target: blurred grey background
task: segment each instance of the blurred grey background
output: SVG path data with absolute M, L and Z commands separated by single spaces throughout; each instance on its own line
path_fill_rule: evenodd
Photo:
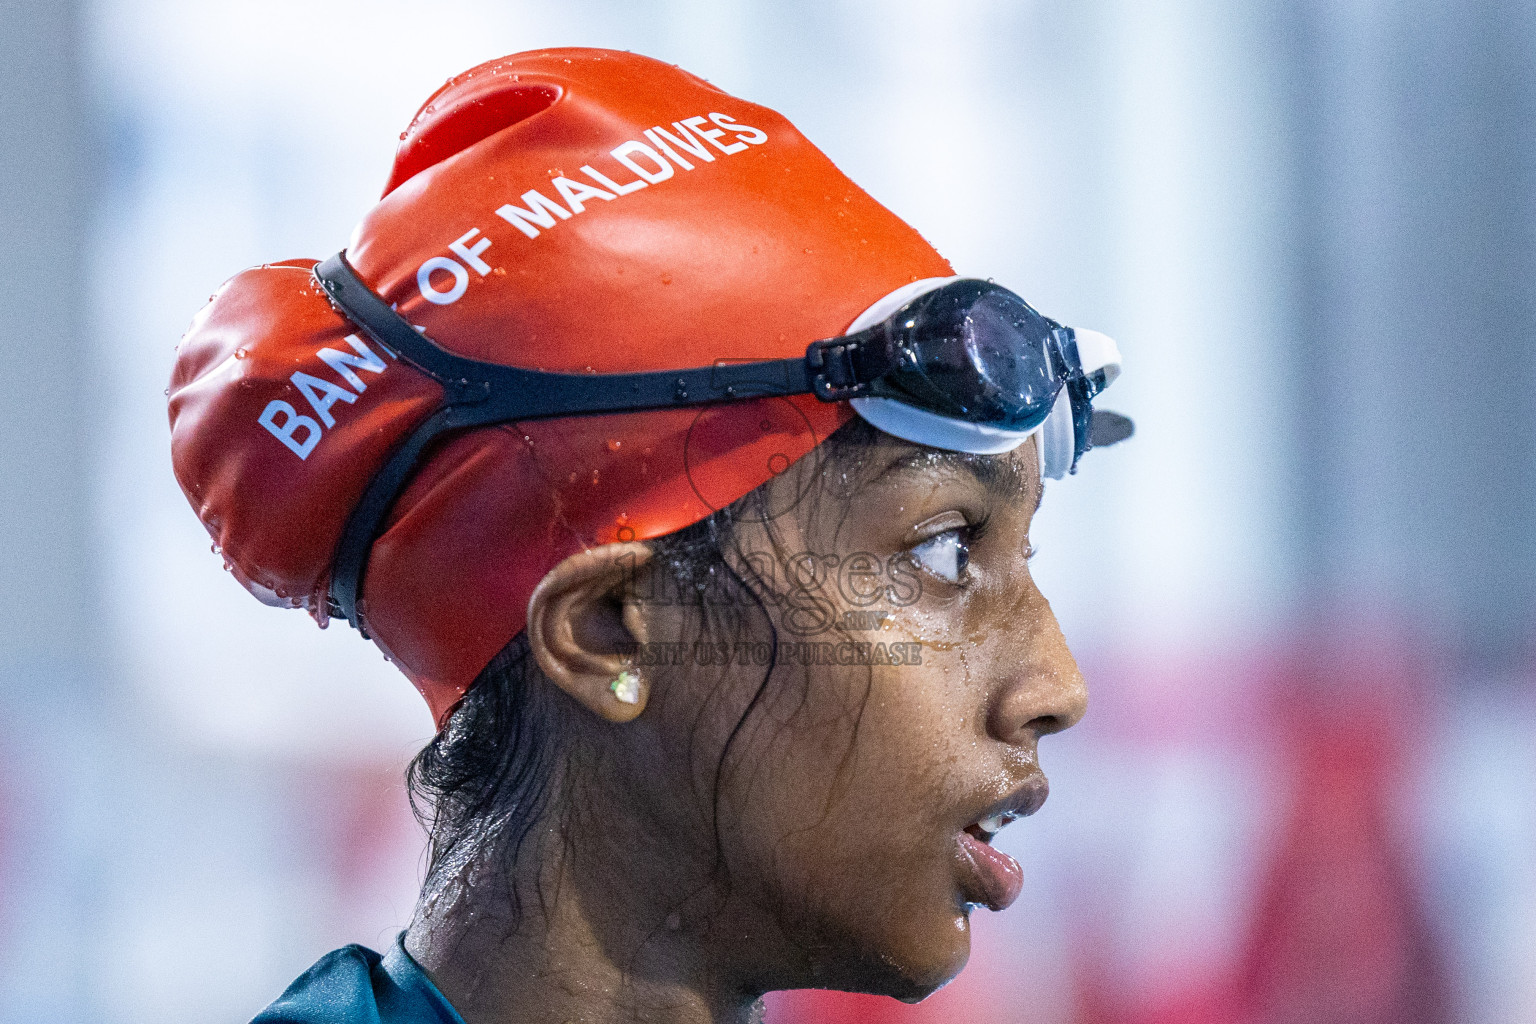
M 1287 784 L 1302 772 L 1277 708 L 1302 702 L 1390 737 L 1379 838 L 1398 864 L 1386 901 L 1420 918 L 1451 1009 L 1422 1017 L 1512 1024 L 1536 1019 L 1536 727 L 1531 688 L 1536 506 L 1536 6 L 1511 0 L 1161 0 L 906 0 L 364 3 L 0 0 L 0 685 L 0 1022 L 245 1021 L 323 951 L 352 940 L 379 946 L 408 920 L 422 849 L 399 779 L 432 724 L 410 686 L 358 637 L 258 605 L 228 579 L 170 474 L 163 395 L 177 338 L 219 282 L 251 263 L 335 252 L 383 185 L 397 136 L 422 100 L 449 75 L 501 54 L 555 44 L 628 48 L 684 65 L 731 92 L 782 111 L 868 191 L 923 232 L 964 273 L 999 278 L 1050 314 L 1119 338 L 1127 371 L 1104 402 L 1137 418 L 1138 437 L 1047 492 L 1035 569 L 1095 687 L 1093 715 L 1046 754 L 1056 798 L 1010 841 L 1041 897 L 982 928 L 993 945 L 925 1020 L 992 993 L 991 1020 L 1087 1021 L 1085 986 L 1115 991 L 1124 1021 L 1239 974 L 1287 835 L 1309 834 Z

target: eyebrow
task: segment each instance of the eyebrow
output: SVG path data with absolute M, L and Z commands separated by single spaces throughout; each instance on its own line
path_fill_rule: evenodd
M 895 475 L 928 471 L 937 468 L 969 474 L 993 496 L 1006 497 L 1025 492 L 1028 483 L 1015 460 L 1002 456 L 989 456 L 924 448 L 914 448 L 894 456 L 870 481 L 877 482 Z M 1043 497 L 1043 481 L 1039 481 L 1034 491 L 1034 510 L 1038 510 Z

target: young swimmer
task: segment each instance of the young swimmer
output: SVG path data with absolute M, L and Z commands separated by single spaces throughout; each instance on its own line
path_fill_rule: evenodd
M 972 908 L 1005 909 L 1026 885 L 1018 864 L 989 844 L 996 832 L 1046 799 L 1037 742 L 1082 717 L 1086 686 L 1028 569 L 1030 524 L 1046 478 L 1066 475 L 1090 446 L 1127 436 L 1130 422 L 1091 405 L 1120 368 L 1113 341 L 1051 322 L 998 284 L 961 278 L 916 233 L 852 184 L 784 119 L 665 64 L 623 52 L 571 49 L 513 55 L 456 77 L 428 101 L 402 140 L 385 194 L 336 257 L 266 265 L 235 276 L 197 317 L 180 348 L 169 399 L 176 476 L 235 576 L 264 602 L 347 619 L 381 647 L 426 697 L 441 731 L 412 764 L 408 781 L 431 832 L 430 866 L 411 925 L 384 955 L 353 945 L 326 955 L 256 1019 L 262 1022 L 747 1021 L 769 990 L 815 986 L 922 999 L 966 963 Z

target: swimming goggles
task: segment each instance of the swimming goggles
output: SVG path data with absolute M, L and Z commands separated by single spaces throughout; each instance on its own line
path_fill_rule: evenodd
M 358 277 L 341 252 L 316 266 L 314 273 L 334 305 L 378 343 L 437 381 L 444 388 L 444 404 L 416 428 L 375 475 L 346 525 L 334 564 L 330 596 L 341 612 L 356 624 L 356 600 L 368 549 L 394 500 L 408 480 L 426 446 L 447 432 L 510 421 L 661 409 L 809 393 L 826 402 L 850 400 L 856 412 L 877 427 L 909 441 L 949 450 L 988 454 L 1010 451 L 1039 430 L 1042 471 L 1052 477 L 1065 476 L 1092 445 L 1118 442 L 1132 432 L 1128 418 L 1092 410 L 1091 400 L 1119 374 L 1120 357 L 1113 341 L 1095 332 L 1075 331 L 1041 315 L 1014 293 L 989 281 L 961 278 L 921 280 L 892 293 L 855 321 L 848 335 L 811 342 L 802 358 L 719 362 L 707 367 L 634 373 L 578 374 L 538 371 L 453 355 L 421 334 Z

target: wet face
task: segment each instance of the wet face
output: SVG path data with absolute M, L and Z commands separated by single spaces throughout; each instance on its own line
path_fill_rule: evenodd
M 924 449 L 882 435 L 853 461 L 804 462 L 766 486 L 765 506 L 789 511 L 740 526 L 726 559 L 761 600 L 704 609 L 708 628 L 688 625 L 699 610 L 659 604 L 646 610 L 646 640 L 720 641 L 710 656 L 691 646 L 677 667 L 642 669 L 657 679 L 651 715 L 674 722 L 672 742 L 694 751 L 692 785 L 729 875 L 732 934 L 756 945 L 741 958 L 760 972 L 755 987 L 836 987 L 917 999 L 955 975 L 969 954 L 969 915 L 978 905 L 1003 910 L 1028 885 L 1015 863 L 988 844 L 997 829 L 1038 809 L 1047 791 L 1036 748 L 1041 737 L 1074 724 L 1085 710 L 1086 689 L 1049 606 L 1029 575 L 1030 525 L 1042 492 L 1033 442 L 1002 456 L 969 456 Z M 772 646 L 773 668 L 760 664 Z

